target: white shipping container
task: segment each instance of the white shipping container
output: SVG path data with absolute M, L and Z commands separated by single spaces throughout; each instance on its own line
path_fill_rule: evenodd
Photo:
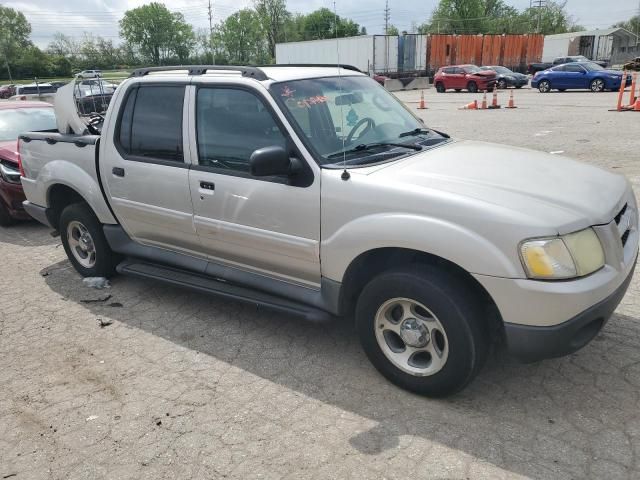
M 276 63 L 281 64 L 311 63 L 316 64 L 343 64 L 352 65 L 364 72 L 368 72 L 373 69 L 374 47 L 374 36 L 367 35 L 354 37 L 282 43 L 276 45 Z
M 571 39 L 567 37 L 554 38 L 554 36 L 546 36 L 544 40 L 543 55 L 542 62 L 552 62 L 555 58 L 560 57 L 564 57 L 568 55 L 569 45 Z
M 364 72 L 371 73 L 398 72 L 399 66 L 402 71 L 425 70 L 427 39 L 426 35 L 409 34 L 401 37 L 388 35 L 369 35 L 341 38 L 282 43 L 276 45 L 276 64 L 343 64 L 352 65 Z

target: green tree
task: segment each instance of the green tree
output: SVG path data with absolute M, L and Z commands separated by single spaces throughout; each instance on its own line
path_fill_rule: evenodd
M 267 42 L 270 56 L 275 59 L 275 47 L 276 43 L 281 42 L 284 38 L 286 22 L 290 15 L 286 8 L 286 4 L 285 0 L 255 0 L 254 4 L 256 12 L 261 22 L 262 28 L 266 35 Z
M 521 33 L 530 32 L 535 32 L 547 35 L 583 30 L 584 28 L 576 24 L 566 10 L 567 0 L 561 1 L 548 1 L 545 7 L 539 8 L 529 8 L 523 11 L 518 20 Z
M 327 8 L 321 8 L 305 16 L 303 28 L 303 40 L 309 40 L 322 39 L 340 37 L 356 36 L 359 32 L 359 25 L 351 20 L 342 18 Z
M 640 36 L 640 14 L 632 17 L 626 21 L 621 21 L 616 23 L 612 25 L 613 28 L 618 27 L 623 28 L 639 36 Z
M 242 9 L 229 16 L 224 22 L 217 26 L 214 35 L 214 39 L 218 47 L 229 63 L 234 64 L 267 63 L 269 56 L 268 47 L 260 18 L 254 9 Z
M 386 30 L 385 34 L 390 35 L 399 35 L 399 31 L 397 27 L 393 25 L 389 25 L 387 29 Z
M 29 38 L 31 31 L 31 27 L 24 14 L 11 8 L 0 5 L 0 53 L 3 57 L 1 60 L 5 65 L 9 78 L 11 78 L 11 70 L 10 65 L 18 60 L 22 54 L 24 49 L 31 44 Z
M 195 44 L 195 37 L 192 27 L 186 23 L 182 14 L 170 12 L 164 4 L 154 2 L 126 11 L 120 22 L 120 35 L 131 45 L 138 48 L 141 54 L 155 64 L 161 64 L 174 55 L 180 60 L 186 59 Z

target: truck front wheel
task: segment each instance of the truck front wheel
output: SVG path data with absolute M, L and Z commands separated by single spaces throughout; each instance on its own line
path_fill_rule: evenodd
M 482 314 L 485 310 L 478 295 L 468 283 L 444 269 L 425 265 L 408 267 L 382 273 L 365 286 L 358 300 L 356 308 L 356 324 L 361 343 L 370 361 L 391 382 L 410 391 L 433 397 L 443 397 L 460 391 L 477 375 L 487 358 L 489 345 L 489 337 Z
M 89 206 L 84 203 L 77 203 L 68 206 L 63 210 L 60 219 L 59 229 L 63 246 L 70 261 L 76 270 L 84 277 L 112 277 L 115 273 L 115 268 L 118 262 L 118 257 L 112 251 L 107 242 L 100 223 Z

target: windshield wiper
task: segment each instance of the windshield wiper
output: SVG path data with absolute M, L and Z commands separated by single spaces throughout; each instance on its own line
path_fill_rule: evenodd
M 360 144 L 350 149 L 334 153 L 327 156 L 327 158 L 335 158 L 347 154 L 356 152 L 365 151 L 374 148 L 386 146 L 390 146 L 411 149 L 416 151 L 420 151 L 423 147 L 419 145 L 402 143 L 388 142 L 376 142 L 374 143 L 364 144 Z
M 416 136 L 420 134 L 432 132 L 442 136 L 442 137 L 446 138 L 450 138 L 451 137 L 447 134 L 433 129 L 429 129 L 424 127 L 419 127 L 410 131 L 404 132 L 400 134 L 399 133 L 399 138 L 401 138 L 409 136 Z
M 432 130 L 423 127 L 419 127 L 412 130 L 405 132 L 399 134 L 398 138 L 401 138 L 410 136 L 414 136 L 425 133 L 428 133 Z

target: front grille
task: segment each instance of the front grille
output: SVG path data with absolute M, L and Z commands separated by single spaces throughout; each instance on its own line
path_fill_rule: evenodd
M 631 212 L 628 208 L 628 204 L 625 204 L 618 214 L 613 218 L 618 228 L 618 232 L 623 246 L 624 247 L 627 241 L 631 231 Z
M 622 245 L 625 246 L 629 236 L 630 232 L 630 230 L 628 230 L 621 236 Z
M 620 221 L 622 217 L 626 211 L 627 207 L 627 204 L 625 204 L 621 210 L 614 218 L 616 224 L 619 225 Z

